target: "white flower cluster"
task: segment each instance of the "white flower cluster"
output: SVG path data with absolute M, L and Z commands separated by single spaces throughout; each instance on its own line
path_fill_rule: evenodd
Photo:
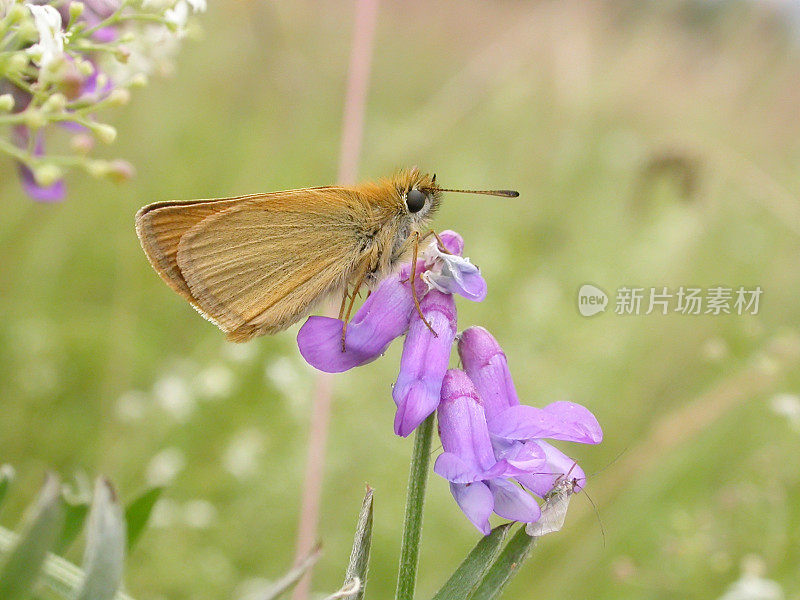
M 88 157 L 96 140 L 106 143 L 114 142 L 117 133 L 112 126 L 101 122 L 97 115 L 105 109 L 126 104 L 130 97 L 129 87 L 146 84 L 149 74 L 168 74 L 180 41 L 191 29 L 191 15 L 206 10 L 206 0 L 49 0 L 0 0 L 0 150 L 18 162 L 23 189 L 36 200 L 59 201 L 64 195 L 63 175 L 71 168 L 80 168 L 92 175 L 119 181 L 132 177 L 133 169 L 127 162 L 94 160 Z M 49 155 L 45 147 L 45 136 L 58 125 L 72 136 L 71 155 Z

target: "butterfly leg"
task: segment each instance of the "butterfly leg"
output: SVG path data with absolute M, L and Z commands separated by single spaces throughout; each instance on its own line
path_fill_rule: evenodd
M 346 352 L 346 348 L 345 344 L 347 327 L 355 300 L 357 294 L 366 277 L 367 271 L 365 270 L 359 278 L 353 290 L 347 310 L 344 316 L 343 322 L 341 342 L 342 352 Z M 344 307 L 345 301 L 347 298 L 347 292 L 342 302 L 342 310 Z M 341 319 L 341 312 L 340 317 Z
M 426 235 L 433 235 L 437 241 L 439 248 L 442 253 L 452 255 L 452 252 L 449 251 L 440 237 L 433 229 Z
M 432 327 L 422 312 L 416 290 L 416 266 L 418 257 L 419 233 L 416 233 L 416 238 L 414 242 L 410 278 L 412 295 L 416 309 L 422 321 L 434 335 L 434 337 L 438 337 L 437 332 Z

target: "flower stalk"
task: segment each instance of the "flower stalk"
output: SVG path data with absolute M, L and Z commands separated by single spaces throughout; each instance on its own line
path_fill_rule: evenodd
M 419 556 L 425 494 L 429 469 L 434 418 L 434 414 L 430 414 L 416 430 L 410 469 L 405 518 L 405 525 L 402 539 L 396 600 L 412 600 L 414 595 Z

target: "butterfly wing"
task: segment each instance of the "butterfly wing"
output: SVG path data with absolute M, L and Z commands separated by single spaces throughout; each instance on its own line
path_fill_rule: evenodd
M 368 209 L 357 195 L 341 188 L 316 188 L 289 191 L 220 201 L 218 206 L 191 205 L 187 214 L 171 220 L 177 230 L 189 224 L 182 232 L 169 231 L 160 245 L 169 250 L 162 262 L 168 266 L 173 287 L 185 285 L 185 290 L 179 290 L 205 317 L 214 322 L 234 341 L 245 341 L 255 336 L 280 331 L 306 315 L 317 301 L 332 291 L 343 288 L 361 265 L 360 252 L 363 235 L 358 218 Z M 173 240 L 177 237 L 179 241 L 173 253 Z M 189 223 L 204 213 L 194 224 Z
M 212 215 L 223 211 L 237 204 L 263 195 L 252 195 L 230 198 L 177 202 L 160 202 L 148 205 L 139 210 L 136 216 L 136 230 L 142 246 L 153 267 L 169 286 L 194 304 L 191 292 L 182 275 L 177 263 L 178 244 L 182 236 L 204 219 Z

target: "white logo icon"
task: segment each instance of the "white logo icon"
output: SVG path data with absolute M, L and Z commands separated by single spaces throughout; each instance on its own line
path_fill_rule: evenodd
M 578 291 L 578 310 L 582 316 L 589 317 L 601 312 L 605 311 L 608 304 L 608 296 L 602 289 L 590 284 L 583 284 Z

